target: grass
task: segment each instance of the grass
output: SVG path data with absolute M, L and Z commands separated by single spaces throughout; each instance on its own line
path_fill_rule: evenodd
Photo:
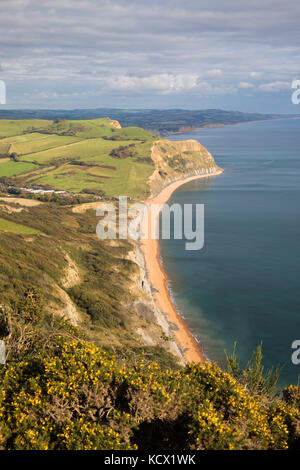
M 9 204 L 15 204 L 27 207 L 33 207 L 42 204 L 42 203 L 43 202 L 32 199 L 30 199 L 11 197 L 0 197 L 0 202 L 5 202 Z
M 63 190 L 76 194 L 83 193 L 93 190 L 99 190 L 108 197 L 114 197 L 120 194 L 139 199 L 146 198 L 150 192 L 148 181 L 155 169 L 155 165 L 151 158 L 151 148 L 157 137 L 138 127 L 116 128 L 109 118 L 87 120 L 64 120 L 46 121 L 38 120 L 0 121 L 0 135 L 11 135 L 0 140 L 0 153 L 4 156 L 14 153 L 14 161 L 3 161 L 0 165 L 0 177 L 12 178 L 8 183 L 20 187 L 45 187 L 46 189 Z M 206 167 L 212 164 L 208 159 L 206 151 L 187 151 L 179 153 L 177 147 L 164 140 L 159 146 L 163 158 L 156 162 L 156 166 L 164 175 L 171 178 L 192 171 L 200 166 Z
M 29 235 L 39 234 L 40 232 L 37 230 L 30 227 L 13 222 L 2 218 L 0 218 L 0 231 L 8 232 L 16 234 Z
M 148 191 L 145 182 L 149 178 L 153 171 L 152 165 L 132 161 L 118 160 L 108 156 L 93 160 L 102 165 L 114 168 L 103 168 L 99 166 L 82 166 L 78 165 L 64 164 L 57 168 L 51 170 L 31 181 L 37 184 L 54 188 L 60 190 L 66 190 L 71 192 L 78 193 L 86 189 L 96 188 L 105 191 L 106 196 L 114 196 L 117 194 L 125 194 L 131 197 L 135 197 L 147 195 Z
M 35 183 L 40 185 L 54 188 L 58 190 L 66 190 L 73 193 L 78 193 L 86 189 L 100 188 L 101 179 L 94 178 L 90 176 L 83 170 L 78 166 L 69 165 L 65 164 L 54 170 L 47 172 L 45 176 L 40 177 L 34 180 Z
M 0 177 L 13 178 L 10 183 L 17 186 L 35 186 L 68 191 L 77 194 L 86 190 L 97 189 L 104 191 L 108 197 L 116 196 L 122 194 L 132 197 L 143 198 L 150 193 L 146 182 L 154 170 L 154 165 L 150 157 L 152 143 L 156 137 L 140 128 L 135 127 L 122 129 L 114 127 L 109 118 L 100 119 L 71 121 L 60 120 L 54 121 L 32 120 L 0 121 L 0 152 L 4 157 L 14 153 L 17 161 L 4 159 L 0 164 Z M 110 155 L 113 150 L 131 145 L 130 154 L 125 158 L 116 158 Z
M 36 165 L 32 163 L 22 162 L 15 162 L 10 160 L 0 163 L 0 177 L 10 177 L 26 173 L 31 170 L 37 167 L 36 166 Z
M 41 164 L 50 163 L 56 160 L 63 159 L 67 159 L 69 160 L 74 159 L 88 162 L 97 160 L 102 156 L 108 155 L 113 149 L 121 145 L 125 146 L 136 142 L 127 140 L 116 142 L 103 140 L 102 138 L 92 138 L 90 139 L 84 140 L 77 142 L 71 143 L 68 145 L 63 144 L 44 151 L 26 154 L 27 155 L 21 157 L 21 161 L 33 162 Z
M 80 138 L 72 136 L 66 136 L 48 135 L 37 133 L 28 134 L 2 140 L 3 144 L 8 143 L 10 146 L 10 152 L 15 152 L 19 155 L 24 155 L 39 152 L 57 147 L 63 146 L 80 140 Z
M 137 266 L 133 262 L 124 259 L 132 248 L 129 241 L 123 240 L 116 246 L 111 246 L 109 241 L 98 240 L 96 233 L 96 227 L 99 220 L 94 209 L 83 214 L 72 212 L 71 208 L 57 205 L 53 203 L 46 203 L 33 207 L 29 207 L 21 212 L 2 215 L 0 229 L 0 260 L 1 264 L 0 281 L 1 304 L 14 308 L 15 303 L 22 297 L 24 290 L 33 287 L 41 292 L 45 300 L 45 310 L 47 314 L 56 312 L 62 314 L 67 305 L 66 298 L 74 306 L 81 317 L 88 336 L 99 344 L 107 346 L 129 349 L 142 346 L 141 340 L 135 331 L 139 328 L 145 328 L 160 341 L 161 332 L 160 327 L 153 323 L 147 322 L 144 317 L 136 312 L 131 304 L 137 297 L 131 295 L 132 280 L 137 274 Z M 64 279 L 69 265 L 66 254 L 72 259 L 78 269 L 80 280 L 73 286 L 65 289 L 64 297 L 61 296 Z M 23 237 L 41 232 L 41 236 Z M 160 346 L 165 344 L 162 338 Z
M 4 137 L 13 136 L 19 135 L 26 131 L 32 127 L 38 128 L 43 127 L 50 125 L 52 121 L 48 121 L 40 119 L 11 120 L 5 119 L 1 119 L 0 132 L 0 137 Z

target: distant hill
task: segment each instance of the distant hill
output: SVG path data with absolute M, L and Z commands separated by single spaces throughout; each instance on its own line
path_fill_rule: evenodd
M 237 111 L 228 111 L 216 109 L 195 110 L 173 109 L 164 110 L 148 109 L 131 109 L 98 108 L 96 109 L 53 110 L 0 110 L 0 118 L 5 119 L 47 119 L 51 120 L 60 118 L 76 120 L 102 118 L 109 116 L 114 120 L 118 120 L 123 127 L 132 126 L 138 126 L 156 133 L 160 135 L 165 135 L 178 132 L 183 132 L 198 128 L 223 125 L 236 124 L 238 123 L 283 118 L 300 117 L 300 115 L 284 114 L 273 114 L 245 113 Z

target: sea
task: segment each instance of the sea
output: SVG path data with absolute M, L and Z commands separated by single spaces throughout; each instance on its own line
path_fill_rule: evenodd
M 168 287 L 175 305 L 188 324 L 193 334 L 201 344 L 208 359 L 224 367 L 226 363 L 225 351 L 231 353 L 236 342 L 237 355 L 242 366 L 246 365 L 256 347 L 262 344 L 264 366 L 266 370 L 272 367 L 281 366 L 282 370 L 279 382 L 281 386 L 299 383 L 300 365 L 292 363 L 293 343 L 298 339 L 300 344 L 300 119 L 286 119 L 242 124 L 206 129 L 168 136 L 169 140 L 195 139 L 205 146 L 225 172 L 219 176 L 197 180 L 184 184 L 173 193 L 169 204 L 204 204 L 204 247 L 198 251 L 186 251 L 185 240 L 160 240 L 162 264 L 168 278 Z

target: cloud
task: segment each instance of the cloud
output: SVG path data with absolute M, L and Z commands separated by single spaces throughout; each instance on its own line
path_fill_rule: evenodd
M 151 92 L 162 95 L 173 94 L 188 94 L 193 93 L 199 96 L 205 94 L 209 95 L 234 92 L 234 88 L 225 83 L 223 84 L 219 82 L 217 84 L 211 81 L 202 80 L 200 75 L 186 74 L 173 75 L 169 74 L 156 74 L 154 75 L 141 77 L 131 76 L 123 76 L 101 79 L 99 82 L 104 90 L 108 90 L 118 92 L 127 91 L 125 92 L 136 93 Z
M 197 75 L 182 75 L 160 74 L 143 77 L 121 76 L 114 78 L 105 80 L 107 87 L 112 90 L 121 90 L 136 91 L 138 92 L 150 90 L 165 93 L 174 93 L 193 89 L 193 88 L 197 87 L 197 83 L 198 79 Z
M 250 73 L 251 78 L 254 79 L 259 79 L 263 76 L 263 72 L 258 72 L 254 71 Z
M 223 71 L 220 69 L 213 69 L 211 70 L 207 70 L 203 75 L 208 78 L 217 79 L 221 78 L 223 75 Z
M 267 92 L 278 92 L 284 90 L 291 89 L 291 82 L 278 81 L 274 81 L 276 82 L 266 83 L 259 85 L 259 89 L 262 91 Z
M 91 93 L 103 93 L 103 100 L 117 95 L 123 106 L 129 103 L 135 93 L 150 103 L 153 96 L 163 96 L 165 104 L 176 106 L 180 97 L 195 95 L 202 96 L 217 96 L 235 93 L 245 95 L 242 90 L 251 89 L 255 93 L 279 92 L 298 75 L 300 58 L 300 37 L 298 23 L 300 12 L 300 2 L 293 0 L 253 0 L 249 2 L 227 0 L 224 8 L 224 0 L 211 0 L 209 4 L 193 0 L 154 0 L 150 3 L 145 0 L 78 0 L 1 0 L 0 79 L 6 80 L 11 98 L 22 107 L 21 96 L 34 89 L 36 98 L 40 90 L 48 92 L 50 101 L 53 93 L 63 91 L 61 107 L 65 94 L 86 97 L 86 106 L 94 104 Z
M 239 88 L 241 89 L 245 89 L 254 88 L 254 85 L 253 84 L 248 82 L 243 82 L 243 81 L 239 83 Z

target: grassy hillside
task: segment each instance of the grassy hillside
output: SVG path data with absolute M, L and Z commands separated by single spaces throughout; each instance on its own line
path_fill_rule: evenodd
M 89 338 L 102 345 L 127 350 L 144 347 L 144 341 L 137 331 L 147 331 L 148 335 L 158 347 L 168 349 L 168 343 L 147 304 L 147 299 L 143 290 L 134 282 L 139 276 L 138 266 L 128 258 L 134 247 L 128 240 L 119 240 L 117 244 L 110 241 L 99 240 L 96 235 L 97 218 L 94 209 L 83 213 L 74 211 L 72 206 L 60 206 L 55 203 L 32 204 L 37 201 L 7 197 L 0 201 L 0 303 L 13 311 L 15 306 L 27 291 L 33 288 L 42 293 L 45 303 L 45 312 L 48 316 L 53 313 L 66 318 L 73 324 L 81 325 Z
M 20 234 L 24 234 L 28 235 L 32 234 L 36 234 L 40 233 L 35 229 L 31 228 L 30 227 L 15 223 L 15 222 L 7 220 L 3 218 L 0 218 L 0 232 L 2 231 L 11 233 Z

